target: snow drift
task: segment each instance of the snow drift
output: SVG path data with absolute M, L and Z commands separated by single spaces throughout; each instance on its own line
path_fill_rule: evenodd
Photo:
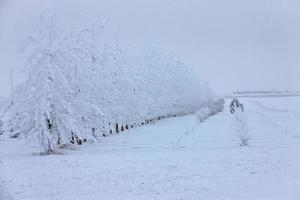
M 96 141 L 99 137 L 115 133 L 167 117 L 182 115 L 192 113 L 206 105 L 213 105 L 215 97 L 208 85 L 200 81 L 188 67 L 166 51 L 154 46 L 143 48 L 135 54 L 131 54 L 119 46 L 117 42 L 105 42 L 105 38 L 101 38 L 101 33 L 104 28 L 104 23 L 94 23 L 90 26 L 78 31 L 64 31 L 56 26 L 53 19 L 53 14 L 46 16 L 41 16 L 39 20 L 36 33 L 30 37 L 30 55 L 25 67 L 29 74 L 27 82 L 15 90 L 14 98 L 14 105 L 11 109 L 9 116 L 4 117 L 4 130 L 11 137 L 23 137 L 35 140 L 41 145 L 43 151 L 49 153 L 73 144 L 81 144 L 87 141 Z M 98 42 L 100 37 L 103 42 Z

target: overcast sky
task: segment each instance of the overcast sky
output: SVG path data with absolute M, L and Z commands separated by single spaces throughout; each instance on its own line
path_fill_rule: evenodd
M 240 89 L 250 89 L 254 90 L 267 89 L 282 89 L 300 90 L 300 0 L 174 0 L 61 0 L 0 0 L 0 96 L 7 96 L 9 92 L 9 66 L 21 66 L 16 54 L 24 38 L 31 33 L 39 13 L 46 4 L 51 4 L 57 13 L 56 19 L 64 28 L 77 28 L 83 26 L 95 18 L 109 18 L 109 24 L 112 34 L 118 34 L 121 40 L 129 44 L 139 43 L 150 38 L 154 38 L 159 41 L 161 45 L 180 56 L 184 62 L 192 66 L 201 78 L 206 79 L 217 92 L 225 93 Z M 23 72 L 16 68 L 14 72 L 17 79 L 22 79 Z

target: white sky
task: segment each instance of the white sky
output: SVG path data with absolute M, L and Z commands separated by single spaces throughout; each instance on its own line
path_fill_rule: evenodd
M 207 80 L 217 92 L 222 93 L 230 92 L 237 89 L 281 89 L 300 90 L 300 0 L 253 0 L 249 1 L 241 0 L 126 0 L 0 0 L 0 96 L 7 96 L 9 92 L 9 66 L 21 66 L 16 53 L 24 38 L 31 33 L 36 19 L 42 8 L 47 4 L 51 4 L 57 13 L 57 20 L 61 26 L 68 28 L 81 27 L 95 18 L 108 18 L 111 33 L 118 35 L 122 41 L 129 43 L 138 43 L 155 37 L 163 46 L 172 51 L 182 58 L 184 62 L 194 67 L 199 76 Z M 22 79 L 24 73 L 19 69 L 15 69 L 16 79 Z

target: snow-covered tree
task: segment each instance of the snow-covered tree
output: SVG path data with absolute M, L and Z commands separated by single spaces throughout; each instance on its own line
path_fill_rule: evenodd
M 31 54 L 26 65 L 26 69 L 29 75 L 28 79 L 24 86 L 16 91 L 15 102 L 12 112 L 11 127 L 12 136 L 21 133 L 30 137 L 35 136 L 41 146 L 43 151 L 50 153 L 58 149 L 58 146 L 69 143 L 72 139 L 72 134 L 78 134 L 74 132 L 80 130 L 73 118 L 72 97 L 72 91 L 65 76 L 62 72 L 62 67 L 59 63 L 59 57 L 64 55 L 57 47 L 59 43 L 59 31 L 52 22 L 53 14 L 41 17 L 38 23 L 37 35 L 32 37 L 35 47 Z
M 33 45 L 34 47 L 26 65 L 26 69 L 29 75 L 25 84 L 16 91 L 15 104 L 12 111 L 13 115 L 9 123 L 12 138 L 20 133 L 31 138 L 34 137 L 41 145 L 43 151 L 49 153 L 56 151 L 61 147 L 72 144 L 80 144 L 88 140 L 94 140 L 96 135 L 91 135 L 93 126 L 97 126 L 96 121 L 103 116 L 101 111 L 91 97 L 95 96 L 91 90 L 95 89 L 95 85 L 88 85 L 94 82 L 88 78 L 87 73 L 94 74 L 91 70 L 92 66 L 84 66 L 83 62 L 91 58 L 85 53 L 90 53 L 89 48 L 74 48 L 76 41 L 70 45 L 70 40 L 66 40 L 66 35 L 53 24 L 53 14 L 46 16 L 41 16 L 38 23 L 37 35 L 32 36 Z M 86 55 L 85 60 L 79 60 L 83 57 L 82 53 Z M 78 42 L 81 38 L 77 34 L 76 38 Z M 86 80 L 81 76 L 86 75 Z M 82 71 L 86 72 L 79 75 Z M 88 52 L 83 51 L 88 49 Z
M 4 120 L 4 130 L 12 137 L 25 137 L 36 140 L 41 146 L 43 151 L 47 153 L 55 152 L 62 147 L 79 144 L 86 141 L 95 141 L 101 136 L 117 132 L 150 122 L 161 118 L 192 113 L 201 108 L 208 107 L 211 115 L 219 112 L 222 107 L 216 107 L 215 96 L 209 86 L 198 79 L 189 67 L 184 64 L 177 58 L 160 47 L 153 45 L 147 46 L 133 53 L 122 47 L 117 41 L 109 42 L 102 38 L 101 42 L 97 42 L 106 23 L 95 23 L 81 30 L 67 31 L 60 29 L 54 23 L 53 14 L 40 16 L 36 32 L 30 39 L 31 49 L 29 58 L 25 66 L 28 73 L 28 80 L 16 89 L 13 97 L 15 104 L 11 111 L 11 115 Z

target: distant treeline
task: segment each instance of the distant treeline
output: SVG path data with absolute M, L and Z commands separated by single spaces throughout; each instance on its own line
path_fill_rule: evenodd
M 290 90 L 281 91 L 273 90 L 269 91 L 265 90 L 259 91 L 251 91 L 245 90 L 243 91 L 236 91 L 232 93 L 235 94 L 239 94 L 237 95 L 244 94 L 293 94 L 300 93 L 300 91 L 294 92 L 288 91 Z

